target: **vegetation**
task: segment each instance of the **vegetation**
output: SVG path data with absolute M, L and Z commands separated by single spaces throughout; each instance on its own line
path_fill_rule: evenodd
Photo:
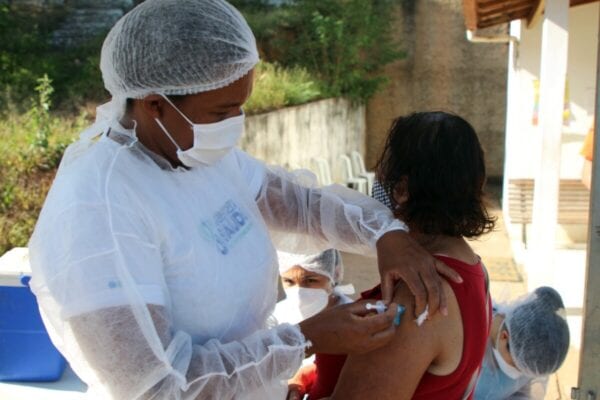
M 251 96 L 244 106 L 244 109 L 247 114 L 253 114 L 281 108 L 288 106 L 302 104 L 323 97 L 323 89 L 320 83 L 303 68 L 299 67 L 283 68 L 279 65 L 264 62 L 260 62 L 255 70 L 255 78 L 253 91 Z
M 399 45 L 393 38 L 393 22 L 392 18 L 397 2 L 392 0 L 297 0 L 285 2 L 281 5 L 275 6 L 264 0 L 238 0 L 234 2 L 244 13 L 257 38 L 263 58 L 270 62 L 275 60 L 285 67 L 302 67 L 322 81 L 323 94 L 327 97 L 343 96 L 358 101 L 364 101 L 371 97 L 387 80 L 380 75 L 382 67 L 389 63 L 402 57 L 403 53 L 399 49 Z
M 0 128 L 0 254 L 13 247 L 26 245 L 31 234 L 36 220 L 65 148 L 86 124 L 86 114 L 81 114 L 75 118 L 54 116 L 50 112 L 52 88 L 50 79 L 46 75 L 38 80 L 36 90 L 38 95 L 26 114 L 11 114 L 3 118 Z

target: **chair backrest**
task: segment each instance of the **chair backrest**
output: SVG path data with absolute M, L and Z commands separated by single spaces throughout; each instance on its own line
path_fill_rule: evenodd
M 354 170 L 354 175 L 364 174 L 367 172 L 365 166 L 364 161 L 361 155 L 358 151 L 352 151 L 351 154 L 353 170 Z
M 341 153 L 340 158 L 341 168 L 343 180 L 347 181 L 355 177 L 355 175 L 353 171 L 351 159 L 346 155 Z
M 316 168 L 316 172 L 317 178 L 320 184 L 324 186 L 329 185 L 333 183 L 331 176 L 331 172 L 329 164 L 327 160 L 323 158 L 319 157 L 314 157 L 312 161 Z

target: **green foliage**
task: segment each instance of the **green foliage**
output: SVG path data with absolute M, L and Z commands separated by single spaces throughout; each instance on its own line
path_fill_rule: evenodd
M 37 10 L 30 7 L 12 7 L 8 5 L 0 5 L 0 37 L 11 39 L 0 41 L 0 112 L 5 113 L 11 109 L 22 112 L 27 108 L 27 102 L 34 92 L 38 83 L 37 78 L 46 74 L 55 84 L 53 98 L 55 104 L 63 108 L 76 109 L 73 105 L 83 100 L 95 101 L 106 97 L 99 69 L 100 37 L 80 47 L 66 50 L 53 47 L 51 43 L 51 34 L 65 18 L 65 9 L 47 7 Z
M 260 62 L 255 69 L 255 76 L 253 92 L 251 96 L 244 107 L 247 114 L 254 114 L 293 105 L 302 104 L 323 97 L 321 88 L 318 82 L 303 68 L 297 67 L 285 69 L 278 65 L 264 62 Z
M 367 100 L 387 81 L 379 74 L 383 66 L 403 56 L 393 38 L 393 20 L 394 8 L 397 4 L 392 0 L 294 0 L 279 6 L 269 6 L 259 0 L 239 0 L 235 3 L 244 13 L 257 38 L 262 56 L 268 61 L 276 60 L 286 67 L 299 66 L 305 68 L 323 82 L 323 94 L 328 97 L 343 96 L 356 100 Z
M 30 120 L 32 124 L 36 129 L 33 143 L 31 144 L 37 149 L 46 150 L 48 147 L 48 140 L 50 133 L 50 121 L 51 119 L 49 111 L 51 104 L 50 96 L 54 90 L 46 73 L 44 76 L 38 79 L 38 86 L 35 88 L 38 94 L 38 102 L 35 107 L 31 107 L 29 114 Z
M 15 246 L 25 246 L 31 234 L 42 205 L 55 174 L 56 168 L 60 161 L 66 147 L 87 123 L 86 114 L 81 114 L 76 118 L 53 116 L 50 112 L 49 96 L 52 92 L 51 82 L 47 77 L 39 78 L 37 90 L 38 98 L 25 114 L 11 114 L 4 117 L 0 124 L 0 254 Z

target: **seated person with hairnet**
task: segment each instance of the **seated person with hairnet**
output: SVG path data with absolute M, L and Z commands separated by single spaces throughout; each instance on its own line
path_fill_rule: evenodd
M 281 282 L 286 296 L 283 300 L 277 303 L 273 316 L 278 323 L 287 323 L 296 324 L 307 318 L 311 317 L 329 306 L 352 303 L 352 299 L 347 296 L 349 286 L 340 286 L 343 276 L 343 264 L 340 252 L 334 249 L 329 249 L 317 254 L 301 254 L 278 251 L 279 270 Z
M 340 285 L 343 277 L 344 268 L 340 252 L 334 249 L 329 249 L 317 254 L 301 254 L 278 251 L 279 269 L 281 281 L 286 298 L 277 303 L 273 316 L 278 323 L 290 323 L 295 324 L 318 313 L 327 308 L 338 305 L 351 303 L 355 301 L 346 295 L 354 292 L 352 285 Z M 331 373 L 336 364 L 330 361 L 343 360 L 345 356 L 330 354 L 318 353 L 305 360 L 303 366 L 289 382 L 290 393 L 288 399 L 296 399 L 308 394 L 310 398 L 316 398 L 322 389 L 314 385 L 318 373 Z
M 544 398 L 548 376 L 558 370 L 565 358 L 569 348 L 569 331 L 565 315 L 564 305 L 558 292 L 549 287 L 540 287 L 530 294 L 509 304 L 495 306 L 491 330 L 485 357 L 475 392 L 475 400 L 494 400 L 509 399 L 513 400 L 530 399 L 542 400 Z

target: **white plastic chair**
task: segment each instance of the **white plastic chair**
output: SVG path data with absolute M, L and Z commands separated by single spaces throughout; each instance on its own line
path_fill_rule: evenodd
M 331 185 L 333 182 L 331 176 L 331 170 L 328 161 L 325 159 L 320 157 L 311 158 L 313 165 L 314 163 L 317 179 L 320 185 L 323 186 Z
M 352 168 L 354 172 L 354 176 L 366 179 L 367 183 L 367 190 L 366 194 L 371 196 L 374 182 L 375 178 L 375 173 L 373 172 L 367 171 L 365 166 L 364 161 L 361 155 L 358 151 L 351 151 L 352 164 Z
M 361 177 L 356 177 L 353 172 L 351 159 L 347 155 L 343 154 L 340 157 L 342 176 L 346 186 L 365 194 L 367 194 L 368 187 L 366 179 Z

